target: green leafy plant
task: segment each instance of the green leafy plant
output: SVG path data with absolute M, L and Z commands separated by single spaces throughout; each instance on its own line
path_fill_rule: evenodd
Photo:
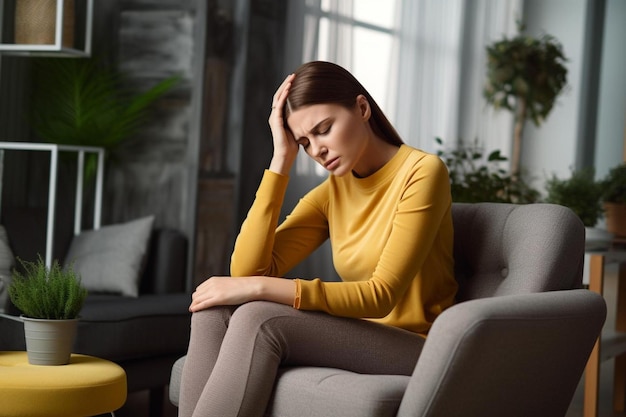
M 40 255 L 35 263 L 18 259 L 24 270 L 23 274 L 14 269 L 13 278 L 8 290 L 9 296 L 14 305 L 27 317 L 42 319 L 72 319 L 77 318 L 84 303 L 88 291 L 82 286 L 80 278 L 71 266 L 63 270 L 56 259 L 48 269 Z
M 569 179 L 560 179 L 554 175 L 546 181 L 546 186 L 547 195 L 546 202 L 562 205 L 568 207 L 580 217 L 585 226 L 590 227 L 595 226 L 603 211 L 601 199 L 602 193 L 601 183 L 595 180 L 595 171 L 592 167 L 573 171 Z
M 500 150 L 495 150 L 486 155 L 479 143 L 475 142 L 469 145 L 463 144 L 451 150 L 440 150 L 436 153 L 444 162 L 448 168 L 451 184 L 452 199 L 456 202 L 466 202 L 470 203 L 487 202 L 515 203 L 522 204 L 536 202 L 539 197 L 539 192 L 527 184 L 521 176 L 515 176 L 499 166 L 508 159 L 501 154 Z M 443 147 L 443 141 L 439 138 L 435 138 L 436 142 Z
M 504 108 L 514 113 L 515 122 L 511 171 L 515 174 L 519 173 L 524 122 L 529 118 L 538 127 L 551 111 L 558 96 L 567 84 L 567 70 L 564 64 L 567 60 L 562 51 L 562 46 L 554 37 L 547 35 L 537 38 L 520 34 L 510 39 L 505 38 L 487 46 L 487 79 L 483 92 L 486 101 L 498 109 Z M 524 27 L 520 24 L 519 31 L 523 31 Z
M 132 136 L 147 119 L 151 105 L 172 88 L 179 81 L 179 77 L 171 77 L 161 81 L 145 92 L 136 92 L 127 88 L 123 74 L 93 59 L 41 58 L 35 61 L 34 82 L 30 120 L 33 129 L 42 140 L 58 144 L 105 147 L 108 154 L 124 141 Z M 90 167 L 96 161 L 90 159 Z
M 626 203 L 626 163 L 623 163 L 609 170 L 609 172 L 601 182 L 602 188 L 602 200 L 606 202 L 619 203 Z

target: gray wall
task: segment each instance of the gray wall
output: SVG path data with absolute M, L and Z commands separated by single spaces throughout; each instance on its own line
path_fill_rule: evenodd
M 622 0 L 525 0 L 524 19 L 531 34 L 549 33 L 561 41 L 568 60 L 568 90 L 561 96 L 545 123 L 539 129 L 527 122 L 523 146 L 522 164 L 535 175 L 538 188 L 542 187 L 547 176 L 554 174 L 566 179 L 570 174 L 570 168 L 579 168 L 586 165 L 595 165 L 598 177 L 603 176 L 609 168 L 624 160 L 624 131 L 626 123 L 626 81 L 623 76 L 626 71 L 626 51 L 622 45 L 626 36 L 626 3 Z
M 604 176 L 610 168 L 626 160 L 625 150 L 626 142 L 626 76 L 626 48 L 623 44 L 626 40 L 626 0 L 606 0 L 606 8 L 601 61 L 599 62 L 600 76 L 598 111 L 598 120 L 596 133 L 595 164 L 598 176 Z
M 581 101 L 580 92 L 583 76 L 585 30 L 584 32 L 587 0 L 527 0 L 524 9 L 524 20 L 529 34 L 537 36 L 547 33 L 557 38 L 562 43 L 564 54 L 568 60 L 567 65 L 568 89 L 559 97 L 550 115 L 540 127 L 536 127 L 530 122 L 526 122 L 522 148 L 522 166 L 533 173 L 537 187 L 541 190 L 546 178 L 554 173 L 563 178 L 570 176 L 570 169 L 575 166 L 577 155 L 578 119 L 585 116 L 581 111 Z

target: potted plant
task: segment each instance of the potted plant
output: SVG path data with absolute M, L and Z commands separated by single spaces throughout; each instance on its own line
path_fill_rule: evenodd
M 520 34 L 511 39 L 505 38 L 487 46 L 487 79 L 483 92 L 485 99 L 496 109 L 504 108 L 514 113 L 513 150 L 511 160 L 511 170 L 514 176 L 520 173 L 521 144 L 525 120 L 531 119 L 538 127 L 551 111 L 558 95 L 562 92 L 567 82 L 567 70 L 564 65 L 566 59 L 562 51 L 562 46 L 554 37 L 547 35 L 537 38 Z M 523 31 L 524 27 L 520 24 L 519 31 Z
M 607 175 L 602 181 L 602 186 L 603 190 L 602 199 L 604 204 L 604 208 L 607 230 L 617 236 L 626 237 L 626 163 L 621 164 L 612 168 Z
M 570 178 L 566 179 L 560 179 L 555 175 L 546 181 L 546 186 L 547 195 L 546 202 L 566 206 L 576 213 L 587 228 L 593 228 L 596 224 L 603 212 L 602 203 L 602 188 L 600 182 L 595 180 L 595 170 L 591 167 L 578 170 L 573 170 Z
M 48 269 L 40 255 L 35 263 L 18 259 L 24 270 L 23 274 L 16 270 L 13 271 L 13 279 L 8 290 L 11 301 L 22 313 L 21 319 L 24 323 L 26 345 L 29 363 L 39 365 L 61 365 L 69 363 L 71 352 L 74 342 L 79 314 L 88 291 L 82 286 L 80 278 L 74 271 L 72 265 L 63 270 L 56 259 Z
M 506 170 L 500 167 L 500 163 L 508 160 L 499 150 L 495 150 L 486 155 L 481 146 L 476 142 L 470 145 L 462 144 L 451 150 L 441 149 L 437 151 L 437 155 L 443 160 L 447 167 L 450 176 L 452 200 L 456 202 L 476 203 L 481 202 L 494 202 L 522 204 L 536 202 L 540 194 L 528 184 L 521 175 L 515 176 Z M 440 138 L 436 138 L 437 145 L 443 146 L 443 142 Z

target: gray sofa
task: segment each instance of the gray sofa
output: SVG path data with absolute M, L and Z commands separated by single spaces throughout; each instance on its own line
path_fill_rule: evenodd
M 166 386 L 169 381 L 171 367 L 175 360 L 185 353 L 189 338 L 190 314 L 188 310 L 190 296 L 185 290 L 185 274 L 187 258 L 187 241 L 184 235 L 178 231 L 169 229 L 157 229 L 151 232 L 145 266 L 141 278 L 138 297 L 90 293 L 82 310 L 74 351 L 107 359 L 120 364 L 126 371 L 129 391 L 150 390 L 150 416 L 161 416 Z M 12 320 L 0 319 L 0 350 L 25 350 L 23 324 Z M 12 314 L 20 314 L 15 309 Z
M 456 275 L 460 288 L 457 303 L 439 316 L 430 332 L 412 376 L 382 375 L 362 375 L 338 369 L 307 367 L 281 368 L 266 415 L 284 417 L 371 416 L 456 417 L 515 416 L 552 417 L 565 415 L 592 349 L 606 317 L 606 305 L 601 296 L 581 288 L 585 233 L 581 221 L 567 208 L 549 204 L 517 205 L 482 203 L 478 204 L 453 204 L 455 234 L 454 251 Z M 170 386 L 170 401 L 177 404 L 184 356 L 173 366 Z

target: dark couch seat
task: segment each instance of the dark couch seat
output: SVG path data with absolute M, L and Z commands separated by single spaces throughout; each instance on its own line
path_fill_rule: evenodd
M 112 295 L 90 295 L 82 310 L 75 347 L 75 351 L 115 361 L 121 361 L 161 355 L 174 354 L 186 350 L 189 338 L 190 314 L 187 309 L 190 303 L 190 294 L 181 293 L 179 294 L 145 294 L 138 298 L 124 297 Z

